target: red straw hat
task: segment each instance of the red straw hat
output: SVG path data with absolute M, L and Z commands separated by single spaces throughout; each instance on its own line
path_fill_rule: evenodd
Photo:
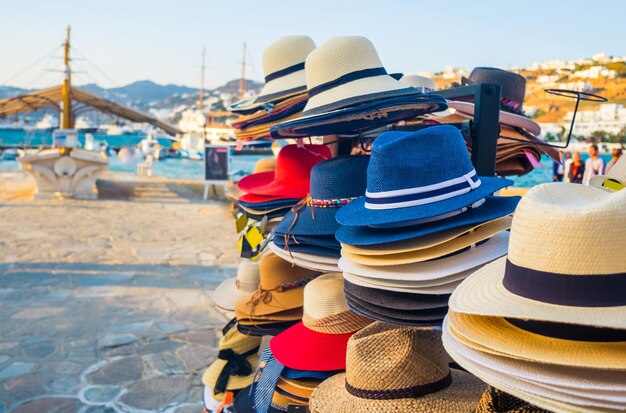
M 278 154 L 274 171 L 252 174 L 241 179 L 238 184 L 239 189 L 249 194 L 290 198 L 304 198 L 309 191 L 310 181 L 310 173 L 313 166 L 319 162 L 332 157 L 330 149 L 323 145 L 303 145 L 299 148 L 296 144 L 284 146 Z

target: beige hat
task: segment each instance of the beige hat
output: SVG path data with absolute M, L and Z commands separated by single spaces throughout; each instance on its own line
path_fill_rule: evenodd
M 213 292 L 213 299 L 217 306 L 225 310 L 232 311 L 235 309 L 235 303 L 240 299 L 256 291 L 259 285 L 260 279 L 258 262 L 246 259 L 242 259 L 239 265 L 236 277 L 224 280 Z
M 310 408 L 312 413 L 341 412 L 351 413 L 356 412 L 431 412 L 466 413 L 474 410 L 486 386 L 482 382 L 466 372 L 450 369 L 448 365 L 449 359 L 441 344 L 441 333 L 431 329 L 399 327 L 376 322 L 353 335 L 348 343 L 346 372 L 334 376 L 324 381 L 313 393 L 310 399 Z
M 473 248 L 504 230 L 510 228 L 512 218 L 507 216 L 481 225 L 476 228 L 459 234 L 458 229 L 452 229 L 457 231 L 456 237 L 429 247 L 387 254 L 379 254 L 389 251 L 390 246 L 384 244 L 370 255 L 366 248 L 357 247 L 361 252 L 357 254 L 346 249 L 342 249 L 342 255 L 351 261 L 360 264 L 374 266 L 379 266 L 408 264 L 428 261 Z M 403 246 L 415 248 L 415 244 L 432 244 L 435 238 L 441 239 L 439 234 L 434 234 L 433 240 L 428 237 L 422 237 L 415 240 L 402 241 Z M 394 245 L 390 248 L 398 248 L 398 242 Z M 446 231 L 450 235 L 453 231 Z
M 613 191 L 621 191 L 626 185 L 626 156 L 621 156 L 618 160 L 612 167 L 606 175 L 599 175 L 590 178 L 590 185 Z
M 478 270 L 462 283 L 450 298 L 450 309 L 459 313 L 609 328 L 626 329 L 626 236 L 626 191 L 612 193 L 595 187 L 574 184 L 553 183 L 535 186 L 523 197 L 516 210 L 511 229 L 508 258 L 502 258 Z
M 415 280 L 401 281 L 387 280 L 368 277 L 363 277 L 343 271 L 344 278 L 349 282 L 356 285 L 364 287 L 397 292 L 402 292 L 414 294 L 439 295 L 446 294 L 451 294 L 459 284 L 476 269 L 473 269 L 440 279 L 423 281 L 418 284 Z
M 272 242 L 269 245 L 269 249 L 275 254 L 284 260 L 300 267 L 322 272 L 339 272 L 340 270 L 337 264 L 338 260 L 337 258 L 303 253 L 299 252 L 289 252 Z
M 414 74 L 409 75 L 404 75 L 399 81 L 402 83 L 406 84 L 419 90 L 423 93 L 430 93 L 436 90 L 436 86 L 435 81 L 431 78 Z

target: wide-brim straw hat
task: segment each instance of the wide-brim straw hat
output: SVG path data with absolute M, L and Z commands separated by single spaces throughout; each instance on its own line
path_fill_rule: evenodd
M 512 224 L 508 256 L 483 267 L 466 279 L 450 298 L 450 308 L 456 312 L 480 315 L 570 324 L 604 328 L 626 329 L 626 257 L 623 250 L 626 243 L 626 191 L 612 193 L 595 187 L 573 184 L 554 183 L 535 186 L 523 198 L 515 213 Z
M 418 311 L 411 311 L 391 309 L 390 308 L 377 306 L 349 295 L 347 295 L 346 299 L 350 308 L 355 312 L 373 320 L 382 321 L 387 323 L 411 326 L 440 326 L 447 312 L 447 307 Z
M 462 281 L 474 271 L 474 269 L 466 271 L 449 276 L 442 279 L 436 279 L 433 281 L 427 281 L 416 284 L 415 280 L 402 281 L 359 276 L 344 271 L 344 278 L 353 284 L 369 288 L 373 288 L 395 292 L 399 292 L 423 295 L 423 294 L 436 295 L 441 295 L 450 294 L 459 286 Z
M 463 344 L 456 342 L 455 337 L 451 334 L 446 319 L 444 326 L 443 342 L 446 349 L 456 362 L 477 377 L 489 384 L 540 407 L 556 412 L 611 412 L 623 411 L 624 401 L 623 393 L 608 395 L 603 392 L 597 393 L 592 390 L 561 388 L 548 384 L 519 379 L 508 375 L 499 370 L 497 365 L 491 365 L 481 364 L 467 357 L 457 350 L 463 348 Z M 593 378 L 593 374 L 586 378 Z
M 448 315 L 450 329 L 454 331 L 457 337 L 461 337 L 464 344 L 468 346 L 485 352 L 517 359 L 558 365 L 613 370 L 626 370 L 626 341 L 587 341 L 562 339 L 539 334 L 531 329 L 527 330 L 516 326 L 512 319 L 505 319 L 501 317 L 491 317 L 457 313 L 451 310 Z M 522 321 L 521 326 L 525 325 Z
M 606 175 L 598 175 L 590 178 L 590 185 L 602 188 L 611 191 L 619 191 L 624 190 L 626 183 L 626 156 L 621 156 L 618 160 L 612 167 Z
M 342 226 L 410 226 L 413 222 L 425 220 L 475 207 L 486 198 L 499 190 L 511 185 L 512 181 L 501 178 L 479 176 L 473 166 L 462 136 L 458 129 L 449 125 L 439 125 L 413 132 L 387 132 L 380 135 L 373 143 L 367 177 L 367 190 L 365 196 L 357 199 L 346 205 L 337 212 L 336 219 Z
M 296 94 L 306 92 L 306 77 L 304 67 L 306 58 L 315 48 L 315 42 L 308 36 L 284 36 L 273 43 L 265 49 L 263 56 L 263 66 L 265 77 L 265 85 L 256 98 L 234 103 L 229 109 L 234 113 L 250 113 L 255 110 L 262 109 L 264 105 L 279 100 L 285 99 Z
M 428 239 L 436 234 L 450 229 L 474 227 L 493 220 L 513 213 L 521 198 L 516 196 L 492 196 L 485 198 L 484 204 L 477 208 L 443 219 L 414 226 L 393 228 L 378 228 L 362 227 L 340 226 L 335 235 L 340 243 L 355 246 L 368 247 L 374 245 L 385 244 L 414 239 Z
M 235 310 L 235 304 L 238 300 L 251 294 L 259 287 L 259 266 L 258 262 L 245 259 L 240 262 L 236 277 L 224 280 L 215 290 L 212 296 L 215 303 L 218 307 L 231 311 Z
M 340 272 L 338 264 L 339 258 L 301 253 L 294 252 L 290 253 L 273 243 L 269 243 L 269 248 L 274 254 L 287 262 L 302 268 L 322 272 Z
M 510 413 L 551 413 L 546 410 L 542 409 L 502 391 L 490 386 L 483 395 L 475 412 L 473 413 L 499 413 L 503 412 Z
M 413 74 L 408 74 L 410 75 L 405 75 L 400 78 L 399 81 L 400 82 L 410 86 L 424 93 L 431 93 L 435 91 L 436 87 L 435 81 L 429 77 Z
M 429 248 L 425 248 L 393 254 L 381 255 L 356 254 L 345 249 L 341 251 L 343 256 L 354 263 L 371 266 L 382 266 L 408 264 L 440 259 L 452 254 L 463 254 L 466 250 L 477 247 L 491 238 L 500 232 L 510 228 L 511 217 L 504 217 L 466 233 L 446 242 L 435 245 Z
M 446 102 L 441 96 L 425 95 L 418 90 L 400 82 L 388 74 L 384 68 L 372 43 L 366 38 L 357 36 L 333 37 L 311 53 L 306 60 L 306 74 L 309 99 L 303 111 L 301 118 L 278 125 L 271 129 L 272 138 L 288 138 L 334 134 L 379 126 L 423 114 L 447 109 Z
M 448 357 L 440 343 L 440 333 L 431 329 L 400 328 L 380 323 L 375 323 L 353 335 L 348 345 L 346 373 L 336 375 L 324 381 L 314 392 L 310 399 L 310 408 L 312 413 L 339 412 L 396 412 L 400 411 L 415 412 L 470 412 L 474 410 L 485 388 L 483 383 L 468 373 L 448 368 Z
M 415 294 L 389 291 L 370 287 L 365 287 L 350 283 L 349 281 L 344 279 L 344 291 L 347 296 L 355 297 L 377 306 L 400 310 L 413 311 L 427 310 L 437 308 L 447 308 L 449 295 L 424 295 L 420 296 Z
M 527 117 L 503 111 L 499 111 L 499 122 L 505 125 L 524 129 L 535 135 L 539 135 L 541 132 L 541 127 L 533 120 Z M 452 108 L 464 115 L 472 116 L 473 118 L 475 108 L 475 104 L 470 102 L 454 101 L 448 102 L 448 107 Z

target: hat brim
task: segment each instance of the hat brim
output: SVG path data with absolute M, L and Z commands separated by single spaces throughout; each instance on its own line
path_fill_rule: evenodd
M 214 302 L 218 307 L 227 311 L 234 311 L 236 302 L 241 299 L 250 295 L 250 293 L 238 290 L 236 285 L 237 279 L 235 277 L 224 280 L 213 292 L 212 297 Z
M 598 307 L 579 307 L 550 304 L 521 297 L 510 292 L 503 285 L 506 263 L 506 258 L 502 258 L 481 268 L 471 275 L 464 281 L 450 298 L 450 308 L 456 312 L 486 316 L 512 318 L 564 323 L 571 323 L 589 326 L 623 329 L 626 324 L 626 306 Z
M 356 263 L 343 256 L 339 263 L 341 269 L 352 274 L 381 279 L 402 280 L 407 281 L 412 280 L 416 282 L 433 280 L 464 272 L 485 264 L 505 255 L 508 248 L 509 232 L 503 231 L 492 237 L 486 242 L 474 248 L 452 256 L 431 261 L 408 264 L 395 264 L 373 267 Z
M 415 287 L 414 282 L 410 281 L 409 283 L 391 280 L 382 280 L 371 278 L 363 277 L 344 272 L 344 278 L 353 284 L 364 287 L 390 291 L 409 293 L 423 295 L 421 294 L 442 295 L 451 294 L 454 290 L 469 273 L 461 273 L 451 277 L 454 281 L 445 284 L 425 286 Z M 456 279 L 457 277 L 461 279 Z
M 269 246 L 270 250 L 278 256 L 286 261 L 303 268 L 323 272 L 340 272 L 339 266 L 335 263 L 339 260 L 337 258 L 317 256 L 310 254 L 303 255 L 302 253 L 297 254 L 301 257 L 297 257 L 285 251 L 274 243 L 270 243 Z M 326 262 L 328 258 L 332 258 L 333 262 Z M 307 259 L 303 258 L 305 255 Z
M 246 324 L 242 322 L 238 322 L 237 327 L 238 331 L 244 334 L 257 337 L 268 336 L 274 336 L 279 334 L 283 331 L 300 321 L 300 319 L 294 319 L 294 320 L 279 322 L 274 321 L 263 324 Z
M 299 235 L 308 235 L 315 236 L 334 235 L 339 226 L 335 218 L 338 208 L 314 208 L 308 205 L 299 211 L 296 219 L 296 214 L 292 211 L 288 212 L 276 228 L 276 231 L 288 234 Z
M 448 229 L 481 224 L 512 213 L 515 209 L 521 198 L 516 196 L 512 197 L 492 196 L 487 198 L 482 206 L 446 219 L 429 223 L 407 227 L 393 228 L 378 228 L 362 227 L 340 226 L 336 234 L 337 240 L 342 243 L 357 246 L 366 246 L 378 244 L 384 244 L 416 238 L 437 233 Z
M 235 307 L 236 315 L 238 319 L 243 318 L 260 319 L 264 318 L 271 319 L 271 315 L 279 316 L 278 313 L 289 312 L 301 308 L 303 304 L 303 288 L 295 288 L 280 292 L 272 291 L 267 292 L 271 295 L 271 300 L 266 301 L 260 301 L 253 309 L 251 304 L 248 304 L 254 293 L 246 296 L 236 302 Z M 292 318 L 287 317 L 287 320 Z M 273 319 L 280 320 L 278 318 Z
M 524 129 L 535 135 L 539 135 L 541 132 L 541 128 L 538 123 L 527 117 L 507 112 L 501 110 L 499 113 L 499 122 L 503 124 Z M 474 103 L 459 101 L 448 101 L 448 106 L 455 109 L 460 112 L 473 116 L 475 107 Z
M 353 302 L 349 302 L 348 305 L 351 310 L 357 314 L 368 319 L 394 325 L 401 326 L 424 327 L 440 327 L 443 320 L 443 318 L 432 320 L 409 320 L 404 317 L 402 318 L 395 318 L 384 312 L 377 312 L 368 307 L 364 308 Z
M 310 180 L 302 180 L 280 181 L 275 180 L 275 171 L 269 172 L 263 172 L 249 175 L 241 179 L 238 184 L 239 189 L 247 193 L 247 195 L 258 195 L 267 197 L 284 198 L 295 198 L 300 199 L 306 196 L 309 189 Z
M 294 257 L 310 261 L 326 263 L 332 264 L 336 264 L 341 256 L 339 249 L 332 249 L 306 244 L 303 242 L 296 244 L 289 244 L 288 249 Z M 283 240 L 278 240 L 274 238 L 273 244 L 288 255 L 289 253 L 285 247 Z
M 292 369 L 316 371 L 323 371 L 344 370 L 346 363 L 346 354 L 347 342 L 353 333 L 337 334 L 330 334 L 320 333 L 309 329 L 302 323 L 298 323 L 273 338 L 270 342 L 270 347 L 273 355 L 281 364 Z
M 439 96 L 431 95 L 412 95 L 397 97 L 394 93 L 373 102 L 369 102 L 346 108 L 331 110 L 327 112 L 313 115 L 305 116 L 274 126 L 270 129 L 270 134 L 273 139 L 300 138 L 311 136 L 333 135 L 351 132 L 358 130 L 373 128 L 429 113 L 447 109 L 446 100 Z
M 273 210 L 284 209 L 290 208 L 299 201 L 297 198 L 287 198 L 280 196 L 261 196 L 247 193 L 239 198 L 239 206 L 241 207 L 259 212 L 269 212 Z
M 369 399 L 356 397 L 348 392 L 345 387 L 346 379 L 346 374 L 342 373 L 334 376 L 321 383 L 311 396 L 310 407 L 312 413 L 335 412 L 363 412 L 396 413 L 400 411 L 419 413 L 441 412 L 452 413 L 465 413 L 474 411 L 486 387 L 483 382 L 468 373 L 451 369 L 452 381 L 451 385 L 443 390 L 425 395 L 418 398 L 408 398 L 381 400 Z
M 297 235 L 294 242 L 293 237 L 289 238 L 289 247 L 293 246 L 298 245 L 298 243 L 306 245 L 320 247 L 324 249 L 328 249 L 335 250 L 338 252 L 341 248 L 340 244 L 336 240 L 333 233 L 333 235 L 321 236 Z M 279 231 L 275 231 L 274 242 L 283 249 L 285 247 L 284 238 L 285 234 Z
M 296 85 L 290 89 L 286 89 L 281 91 L 276 91 L 271 94 L 264 92 L 265 86 L 262 90 L 263 96 L 259 95 L 257 97 L 245 99 L 235 102 L 229 106 L 228 110 L 239 115 L 250 115 L 262 110 L 265 112 L 264 106 L 268 104 L 276 104 L 301 94 L 306 94 L 306 86 Z M 279 89 L 279 87 L 272 85 L 272 89 Z M 265 90 L 269 93 L 269 88 Z
M 410 322 L 431 323 L 441 324 L 441 323 L 448 311 L 447 307 L 443 307 L 431 309 L 417 310 L 399 310 L 391 308 L 379 306 L 353 296 L 346 292 L 346 300 L 354 308 L 370 312 L 372 314 L 380 314 L 394 319 L 405 320 Z
M 502 317 L 491 317 L 471 315 L 450 311 L 448 315 L 448 325 L 451 333 L 465 345 L 478 350 L 502 356 L 523 360 L 566 366 L 612 370 L 626 370 L 626 342 L 595 342 L 559 339 L 529 332 L 515 326 Z
M 447 308 L 448 304 L 449 295 L 422 295 L 389 291 L 378 289 L 371 287 L 363 287 L 352 283 L 344 279 L 344 288 L 345 294 L 355 297 L 381 307 L 390 308 L 398 310 L 411 310 L 415 311 L 432 309 L 437 308 Z
M 296 380 L 303 379 L 324 380 L 330 377 L 335 374 L 342 372 L 342 370 L 330 371 L 317 371 L 303 370 L 293 369 L 286 367 L 288 368 L 284 368 L 281 376 L 288 379 L 292 379 Z
M 434 217 L 462 209 L 493 194 L 499 190 L 512 185 L 513 181 L 504 178 L 486 177 L 480 177 L 481 185 L 470 192 L 444 200 L 423 205 L 390 209 L 368 209 L 365 205 L 365 197 L 359 198 L 344 206 L 337 212 L 336 217 L 338 223 L 344 226 L 355 226 L 360 227 L 367 226 L 397 224 Z M 484 205 L 475 209 L 480 210 Z
M 219 376 L 228 361 L 217 358 L 207 369 L 203 375 L 202 380 L 203 384 L 212 388 L 213 389 Z M 254 370 L 251 374 L 244 376 L 231 375 L 226 386 L 226 390 L 238 390 L 248 386 L 252 383 L 255 375 Z M 259 355 L 255 353 L 245 358 L 253 368 L 259 363 Z

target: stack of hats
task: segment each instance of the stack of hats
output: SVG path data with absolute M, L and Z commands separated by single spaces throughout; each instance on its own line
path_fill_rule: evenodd
M 213 300 L 218 308 L 227 311 L 234 311 L 236 302 L 243 298 L 248 296 L 253 293 L 259 288 L 260 280 L 259 263 L 248 259 L 242 259 L 238 268 L 236 277 L 229 278 L 223 281 L 213 292 Z
M 506 216 L 513 212 L 519 201 L 519 197 L 496 197 L 493 193 L 511 184 L 509 180 L 492 177 L 479 177 L 473 167 L 459 131 L 451 126 L 444 125 L 430 127 L 417 132 L 388 132 L 379 136 L 374 143 L 367 173 L 367 188 L 366 195 L 349 203 L 337 212 L 336 218 L 341 225 L 335 236 L 342 244 L 342 255 L 339 266 L 344 273 L 348 303 L 357 312 L 377 320 L 404 325 L 440 325 L 446 312 L 448 296 L 473 270 L 506 254 L 510 221 Z
M 273 242 L 270 246 L 274 253 L 282 258 L 299 266 L 325 272 L 330 271 L 339 271 L 337 264 L 340 257 L 340 245 L 334 236 L 339 226 L 335 219 L 336 212 L 342 207 L 365 193 L 366 181 L 366 173 L 369 156 L 348 156 L 331 159 L 315 165 L 311 171 L 310 194 L 296 205 L 283 219 L 274 230 Z
M 255 164 L 253 171 L 254 174 L 258 173 L 274 171 L 276 166 L 276 159 L 273 157 L 266 157 L 258 160 Z M 240 197 L 245 194 L 244 192 L 239 189 L 237 183 L 233 183 L 227 187 L 225 193 L 226 197 L 234 203 L 237 204 Z
M 303 313 L 303 287 L 318 276 L 318 272 L 294 266 L 271 253 L 262 257 L 259 263 L 260 282 L 257 290 L 250 294 L 239 299 L 235 304 L 235 314 L 238 321 L 238 327 L 241 332 L 258 336 L 267 335 L 275 335 L 301 320 Z
M 263 65 L 265 76 L 265 84 L 259 95 L 254 99 L 234 103 L 229 109 L 234 113 L 242 115 L 232 126 L 235 130 L 235 135 L 238 140 L 246 140 L 268 138 L 270 127 L 282 122 L 299 117 L 308 100 L 304 67 L 305 59 L 315 48 L 315 44 L 311 38 L 306 36 L 286 36 L 273 43 L 263 53 Z
M 614 412 L 626 410 L 626 257 L 624 250 L 626 244 L 626 191 L 610 192 L 599 188 L 572 184 L 554 183 L 536 186 L 527 193 L 518 206 L 513 220 L 508 256 L 482 268 L 466 279 L 450 298 L 450 311 L 444 324 L 444 344 L 449 353 L 461 366 L 491 385 L 536 406 L 555 412 Z
M 560 157 L 557 150 L 547 145 L 538 137 L 541 132 L 540 126 L 523 112 L 523 106 L 526 90 L 526 79 L 521 75 L 496 68 L 484 67 L 478 67 L 473 70 L 468 78 L 463 77 L 460 85 L 469 85 L 483 83 L 500 85 L 501 89 L 500 128 L 500 137 L 497 142 L 496 163 L 496 171 L 499 176 L 521 176 L 538 167 L 541 156 L 545 154 L 560 163 Z M 456 123 L 468 119 L 473 119 L 475 106 L 474 102 L 462 101 L 450 101 L 447 106 L 455 110 L 455 114 L 444 116 L 429 115 L 428 119 L 441 123 Z M 468 148 L 471 152 L 471 141 L 467 141 Z
M 311 413 L 394 412 L 433 412 L 462 413 L 473 412 L 486 386 L 480 380 L 465 372 L 449 368 L 449 358 L 441 344 L 441 333 L 436 330 L 404 327 L 400 328 L 377 322 L 363 329 L 352 336 L 348 342 L 347 353 L 346 373 L 338 374 L 324 381 L 312 394 L 309 405 Z
M 446 100 L 440 96 L 423 93 L 419 90 L 400 82 L 387 73 L 380 60 L 373 44 L 366 38 L 357 36 L 333 37 L 309 54 L 305 62 L 306 81 L 309 99 L 300 117 L 272 127 L 270 131 L 273 139 L 296 138 L 312 136 L 335 135 L 383 126 L 401 120 L 447 109 Z

